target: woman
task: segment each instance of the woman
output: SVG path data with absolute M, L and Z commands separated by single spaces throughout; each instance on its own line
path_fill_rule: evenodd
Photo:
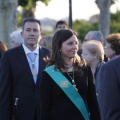
M 91 67 L 92 73 L 94 77 L 94 81 L 96 89 L 96 94 L 98 97 L 99 82 L 98 80 L 99 76 L 99 72 L 101 67 L 104 63 L 104 49 L 102 44 L 101 43 L 101 42 L 94 40 L 89 40 L 91 41 L 84 42 L 82 46 L 82 53 L 83 57 L 86 61 L 89 66 Z
M 112 34 L 108 35 L 106 39 L 105 40 L 105 48 L 104 46 L 106 57 L 108 57 L 109 60 L 117 57 L 120 55 L 120 33 L 114 33 L 116 34 Z
M 86 42 L 91 40 L 95 40 L 101 42 L 101 43 L 104 47 L 105 42 L 103 41 L 105 41 L 103 37 L 103 35 L 101 31 L 91 30 L 93 31 L 89 31 L 85 36 L 83 42 Z M 104 55 L 104 61 L 107 62 L 108 60 L 109 59 L 105 56 L 107 55 Z
M 85 67 L 85 63 L 84 62 L 79 59 L 81 58 L 77 55 L 78 47 L 78 40 L 76 34 L 71 30 L 67 29 L 63 29 L 56 32 L 53 37 L 52 46 L 52 54 L 49 63 L 49 67 L 44 70 L 42 76 L 42 80 L 40 84 L 41 85 L 40 90 L 41 94 L 41 120 L 89 120 L 89 118 L 88 111 L 89 111 L 91 119 L 94 120 L 99 120 L 100 118 L 98 105 L 95 93 L 95 88 L 94 86 L 92 73 L 89 67 Z

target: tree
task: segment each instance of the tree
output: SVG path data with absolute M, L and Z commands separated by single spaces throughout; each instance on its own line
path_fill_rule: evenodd
M 18 6 L 19 5 L 23 7 L 23 16 L 22 14 L 23 19 L 30 17 L 34 17 L 34 15 L 36 4 L 37 1 L 41 1 L 42 2 L 46 4 L 44 5 L 48 5 L 48 2 L 51 0 L 19 0 L 18 2 Z
M 25 16 L 26 14 L 25 18 L 28 17 L 33 17 L 34 15 L 34 9 L 36 5 L 36 1 L 39 1 L 37 0 L 0 0 L 0 36 L 1 38 L 0 39 L 7 45 L 8 49 L 10 45 L 10 33 L 17 29 L 17 9 L 18 5 L 22 5 L 20 6 L 24 7 L 24 9 L 28 11 L 28 13 L 26 12 Z M 41 1 L 47 5 L 50 0 L 38 0 Z
M 104 39 L 110 32 L 110 9 L 111 5 L 115 3 L 117 0 L 97 0 L 95 1 L 97 5 L 100 10 L 99 20 L 98 24 L 99 30 L 103 33 Z
M 81 43 L 83 41 L 85 36 L 87 33 L 88 32 L 92 30 L 98 30 L 98 21 L 94 22 L 90 21 L 88 21 L 77 20 L 73 22 L 73 29 L 78 33 L 78 37 L 80 41 L 81 39 Z M 120 13 L 119 9 L 116 13 L 112 13 L 110 14 L 111 18 L 110 23 L 110 34 L 113 33 L 120 33 Z M 98 15 L 94 15 L 97 17 L 98 17 Z
M 18 1 L 16 0 L 0 0 L 0 37 L 2 38 L 0 38 L 8 47 L 10 44 L 10 36 L 9 36 L 11 32 L 15 30 L 16 28 L 16 23 L 17 25 L 16 20 L 16 15 L 17 17 L 16 12 L 16 10 L 18 5 Z
M 111 0 L 96 0 L 97 5 L 100 10 L 99 21 L 98 23 L 99 29 L 103 34 L 104 38 L 110 33 L 110 12 Z

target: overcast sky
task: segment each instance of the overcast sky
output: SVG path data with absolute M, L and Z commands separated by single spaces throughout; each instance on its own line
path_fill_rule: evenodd
M 51 0 L 51 2 L 49 2 L 48 6 L 46 6 L 41 2 L 37 2 L 37 5 L 35 14 L 37 19 L 50 18 L 57 20 L 68 17 L 69 15 L 69 0 Z M 72 12 L 73 20 L 78 19 L 84 19 L 88 20 L 89 18 L 90 17 L 95 14 L 99 14 L 99 10 L 97 6 L 94 1 L 96 0 L 72 0 Z M 117 8 L 118 9 L 120 10 L 120 0 L 117 1 L 115 5 L 112 5 L 111 10 L 110 8 L 111 12 L 116 12 Z

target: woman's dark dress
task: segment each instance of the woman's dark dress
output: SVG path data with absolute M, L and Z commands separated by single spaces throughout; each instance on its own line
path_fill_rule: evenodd
M 52 79 L 45 71 L 43 73 L 40 90 L 41 100 L 41 120 L 84 120 L 80 112 L 75 106 L 61 89 Z M 89 109 L 89 110 L 91 117 L 92 120 L 100 120 L 100 115 L 97 101 L 96 96 L 95 89 L 95 85 L 93 84 L 93 80 L 92 73 L 89 67 L 88 70 L 88 78 L 87 75 L 84 73 L 85 74 L 81 77 L 80 75 L 76 75 L 75 73 L 75 79 L 74 79 L 78 89 L 78 91 L 84 100 Z M 67 73 L 63 73 L 68 79 L 71 83 L 71 80 Z M 72 78 L 73 73 L 69 73 L 71 76 Z

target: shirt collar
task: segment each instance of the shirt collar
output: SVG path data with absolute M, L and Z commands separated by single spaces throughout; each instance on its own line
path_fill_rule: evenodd
M 23 43 L 22 45 L 25 52 L 25 54 L 27 54 L 31 52 L 36 53 L 38 56 L 39 52 L 39 45 L 37 45 L 36 49 L 33 51 L 29 50 Z

